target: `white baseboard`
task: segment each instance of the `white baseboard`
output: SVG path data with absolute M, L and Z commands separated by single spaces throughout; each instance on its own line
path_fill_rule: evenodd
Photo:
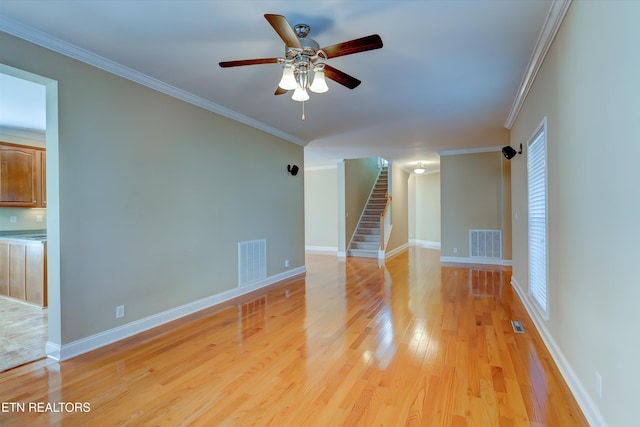
M 338 252 L 338 247 L 318 246 L 305 246 L 305 252 L 312 253 L 328 253 L 337 254 Z
M 396 255 L 409 248 L 409 243 L 406 243 L 388 252 L 379 251 L 379 255 L 378 258 L 381 259 L 387 259 L 392 257 Z
M 439 261 L 446 263 L 474 264 L 498 265 L 499 266 L 512 266 L 512 260 L 506 260 L 490 258 L 463 257 L 441 256 Z
M 414 239 L 410 239 L 409 243 L 416 246 L 425 248 L 436 249 L 440 250 L 441 248 L 441 242 L 430 241 Z
M 591 426 L 607 427 L 607 424 L 597 406 L 591 398 L 584 386 L 577 376 L 547 327 L 547 324 L 535 307 L 533 302 L 528 295 L 520 286 L 516 279 L 512 275 L 511 284 L 532 321 L 552 357 L 562 376 Z
M 100 333 L 65 344 L 61 345 L 51 342 L 47 342 L 46 347 L 47 356 L 58 361 L 63 361 L 113 343 L 161 325 L 222 303 L 268 286 L 287 279 L 302 275 L 306 272 L 306 266 L 301 266 L 250 284 L 235 288 L 155 314 Z
M 337 256 L 340 259 L 346 259 L 347 255 L 347 253 L 345 252 L 338 251 Z

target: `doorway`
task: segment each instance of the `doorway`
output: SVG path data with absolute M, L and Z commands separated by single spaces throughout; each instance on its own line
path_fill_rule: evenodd
M 0 134 L 7 142 L 46 149 L 46 188 L 47 200 L 46 209 L 18 209 L 12 213 L 8 208 L 8 222 L 19 221 L 24 216 L 26 223 L 31 216 L 39 222 L 43 216 L 47 219 L 36 226 L 46 230 L 47 252 L 46 260 L 47 282 L 47 309 L 31 306 L 2 297 L 0 308 L 3 314 L 3 321 L 11 319 L 6 328 L 0 329 L 2 333 L 0 340 L 7 340 L 11 342 L 9 358 L 3 356 L 5 363 L 0 366 L 1 371 L 47 356 L 57 358 L 56 350 L 61 347 L 60 276 L 58 153 L 58 88 L 55 80 L 11 67 L 0 63 L 0 73 L 3 83 L 16 81 L 25 83 L 25 87 L 36 86 L 44 91 L 44 105 L 38 106 L 45 109 L 45 126 L 42 132 L 20 125 L 18 110 L 24 107 L 16 105 L 15 111 L 11 109 L 12 122 L 0 123 Z M 11 230 L 19 229 L 20 225 L 15 223 L 8 227 Z M 28 115 L 28 110 L 20 113 Z

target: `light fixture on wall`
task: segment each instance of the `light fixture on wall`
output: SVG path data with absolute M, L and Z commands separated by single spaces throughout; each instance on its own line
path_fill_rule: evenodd
M 513 147 L 509 146 L 506 146 L 502 148 L 502 153 L 507 160 L 511 160 L 517 154 L 522 154 L 522 144 L 520 144 L 519 151 L 516 151 Z
M 424 174 L 426 172 L 426 168 L 424 166 L 422 162 L 418 162 L 417 166 L 414 168 L 413 172 L 418 175 Z

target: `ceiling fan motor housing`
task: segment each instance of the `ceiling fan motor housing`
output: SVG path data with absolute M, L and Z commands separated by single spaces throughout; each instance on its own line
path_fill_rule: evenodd
M 320 49 L 319 44 L 315 40 L 308 38 L 302 38 L 298 40 L 302 46 L 302 52 L 299 48 L 291 47 L 287 46 L 285 50 L 285 57 L 288 59 L 294 59 L 297 55 L 302 54 L 309 56 L 314 62 L 317 58 L 317 53 Z
M 306 24 L 298 24 L 294 26 L 294 30 L 298 38 L 306 38 L 310 32 L 310 26 Z

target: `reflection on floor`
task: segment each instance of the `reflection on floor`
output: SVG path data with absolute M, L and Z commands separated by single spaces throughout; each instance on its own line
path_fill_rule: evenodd
M 46 357 L 45 348 L 48 334 L 47 319 L 47 309 L 38 307 L 12 300 L 8 298 L 0 297 L 0 372 L 39 359 Z

